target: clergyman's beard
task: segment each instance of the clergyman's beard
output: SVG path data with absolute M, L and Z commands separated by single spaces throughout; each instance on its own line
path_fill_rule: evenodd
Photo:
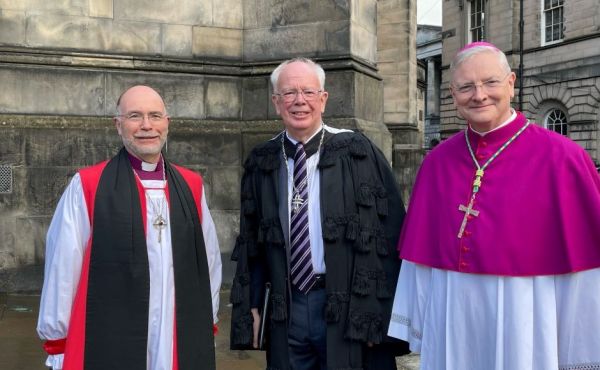
M 133 139 L 124 139 L 123 143 L 127 150 L 133 154 L 141 159 L 149 155 L 156 155 L 160 153 L 166 142 L 166 135 L 160 137 L 160 142 L 158 146 L 140 146 L 135 144 Z

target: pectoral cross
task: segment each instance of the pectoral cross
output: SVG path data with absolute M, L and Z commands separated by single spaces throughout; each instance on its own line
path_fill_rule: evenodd
M 471 200 L 466 208 L 463 204 L 459 205 L 459 211 L 465 212 L 465 215 L 462 221 L 458 236 L 459 240 L 462 236 L 465 230 L 467 221 L 469 216 L 471 215 L 476 217 L 479 215 L 479 211 L 472 208 L 473 206 L 473 200 Z
M 159 214 L 155 219 L 153 223 L 153 225 L 158 231 L 158 240 L 159 244 L 161 243 L 161 239 L 162 231 L 163 228 L 166 228 L 167 223 L 163 216 Z
M 296 213 L 304 203 L 304 199 L 302 198 L 298 192 L 295 192 L 294 196 L 291 203 L 292 203 L 293 212 Z

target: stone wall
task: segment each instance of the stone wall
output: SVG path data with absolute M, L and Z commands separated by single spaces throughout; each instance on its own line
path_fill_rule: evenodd
M 98 53 L 154 56 L 158 55 L 179 58 L 198 58 L 237 59 L 241 58 L 242 22 L 241 2 L 237 0 L 165 0 L 161 1 L 143 0 L 25 0 L 21 1 L 1 0 L 0 41 L 3 46 L 49 49 L 63 52 L 67 50 Z
M 159 2 L 148 0 L 26 0 L 22 1 L 0 0 L 0 170 L 8 169 L 12 175 L 12 192 L 0 194 L 0 291 L 36 291 L 41 287 L 46 229 L 60 195 L 76 169 L 112 157 L 121 145 L 112 121 L 116 99 L 123 90 L 134 84 L 149 84 L 162 94 L 172 119 L 167 154 L 172 161 L 199 171 L 205 177 L 209 205 L 217 226 L 224 265 L 224 284 L 230 283 L 233 266 L 229 260 L 238 228 L 239 188 L 243 160 L 254 145 L 271 137 L 282 128 L 270 101 L 269 73 L 282 60 L 299 55 L 312 57 L 323 65 L 327 73 L 326 87 L 330 95 L 324 119 L 329 124 L 363 131 L 379 145 L 389 159 L 413 161 L 407 166 L 394 164 L 407 193 L 416 167 L 414 156 L 392 154 L 393 141 L 384 119 L 384 86 L 390 86 L 386 74 L 378 72 L 378 46 L 377 11 L 384 2 L 373 0 L 168 0 Z M 409 70 L 392 83 L 400 82 L 406 87 L 412 83 Z M 387 13 L 403 8 L 403 2 L 388 2 Z M 410 34 L 404 32 L 394 39 L 408 47 Z M 398 89 L 392 96 L 408 108 L 409 103 Z M 414 123 L 414 113 L 409 113 L 405 121 Z M 406 30 L 411 17 L 402 26 Z

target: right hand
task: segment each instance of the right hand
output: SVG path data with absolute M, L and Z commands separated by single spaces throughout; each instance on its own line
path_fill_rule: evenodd
M 259 308 L 251 308 L 251 312 L 253 317 L 253 347 L 258 350 L 258 337 L 260 325 L 260 315 L 258 309 Z

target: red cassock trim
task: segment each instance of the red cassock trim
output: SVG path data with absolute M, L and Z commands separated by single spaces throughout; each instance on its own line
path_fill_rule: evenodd
M 95 199 L 98 185 L 102 173 L 108 162 L 108 160 L 95 165 L 81 170 L 79 172 L 91 227 L 90 238 L 87 243 L 84 254 L 82 269 L 79 282 L 72 309 L 71 314 L 64 354 L 63 370 L 83 370 L 85 345 L 86 309 L 90 259 L 91 253 L 91 246 L 94 224 L 93 220 Z M 146 206 L 143 186 L 136 180 L 140 196 L 140 200 L 144 230 L 146 229 Z
M 65 350 L 66 338 L 62 338 L 62 339 L 53 340 L 49 340 L 45 341 L 43 345 L 43 349 L 50 355 L 55 355 L 64 353 Z
M 183 167 L 173 165 L 178 171 L 182 176 L 190 188 L 195 202 L 197 207 L 198 214 L 200 222 L 202 223 L 202 214 L 201 203 L 203 184 L 203 180 L 201 176 L 197 173 Z
M 185 168 L 179 166 L 173 165 L 176 169 L 182 176 L 190 188 L 195 202 L 200 222 L 202 222 L 202 215 L 201 202 L 202 190 L 203 182 L 201 176 L 194 172 Z M 174 322 L 173 345 L 173 370 L 178 370 L 178 362 L 177 339 L 177 321 L 175 316 Z M 166 195 L 169 200 L 169 192 L 167 187 Z M 174 293 L 177 294 L 176 288 Z M 176 309 L 174 311 L 176 314 Z
M 63 348 L 55 347 L 58 352 L 54 354 L 64 353 L 63 370 L 82 370 L 84 362 L 86 315 L 87 292 L 91 251 L 91 236 L 93 232 L 92 229 L 85 250 L 80 278 L 72 309 L 67 336 L 68 340 L 61 339 Z M 97 188 L 101 174 L 109 161 L 105 161 L 79 171 L 88 212 L 91 228 L 93 227 L 94 206 Z M 196 173 L 179 166 L 175 166 L 189 186 L 196 204 L 199 218 L 202 222 L 201 198 L 203 182 L 201 177 Z M 140 201 L 144 229 L 146 233 L 146 202 L 144 189 L 140 181 L 136 179 Z M 174 320 L 173 363 L 173 370 L 178 370 L 176 327 L 176 320 Z M 56 341 L 47 341 L 43 348 L 51 355 L 46 346 L 48 342 Z M 216 334 L 216 324 L 212 330 Z M 169 193 L 167 188 L 166 194 L 168 199 Z
M 177 340 L 177 334 L 176 336 L 177 330 L 176 310 L 176 306 L 174 309 L 174 313 L 173 330 L 173 365 L 172 369 L 174 370 L 178 370 L 178 361 Z
M 71 313 L 67 336 L 68 340 L 65 347 L 65 353 L 63 365 L 63 370 L 83 370 L 85 341 L 86 310 L 89 270 L 92 229 L 85 249 L 81 274 Z M 104 161 L 96 165 L 80 170 L 79 174 L 81 179 L 83 191 L 87 207 L 91 228 L 93 228 L 94 202 L 100 177 L 108 161 Z

